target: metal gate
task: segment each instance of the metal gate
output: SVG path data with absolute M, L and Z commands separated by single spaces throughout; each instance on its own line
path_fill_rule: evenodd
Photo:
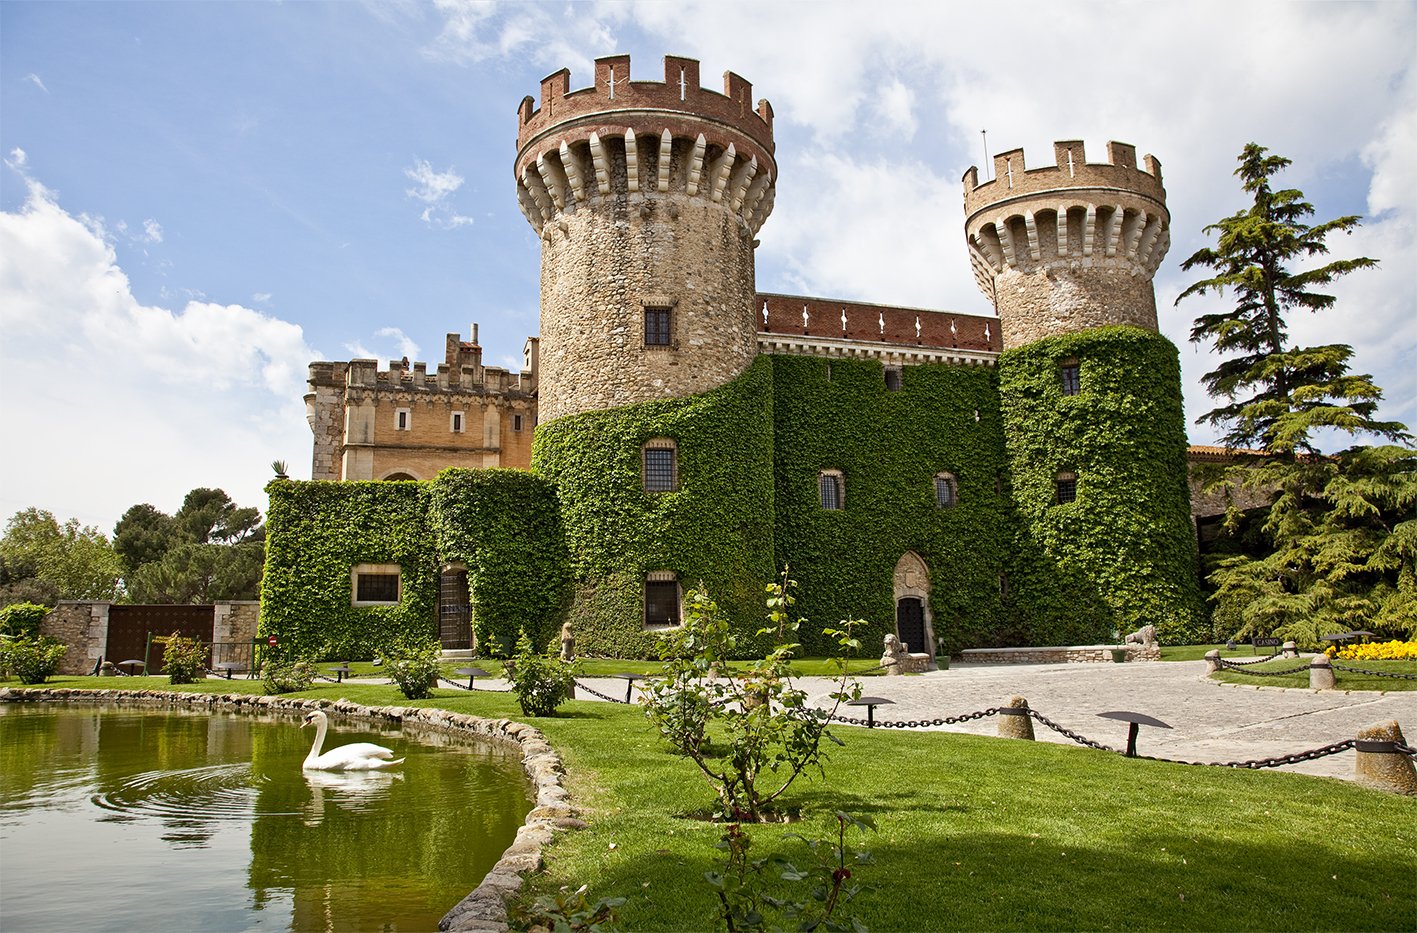
M 439 620 L 439 636 L 442 649 L 463 650 L 472 648 L 470 596 L 466 569 L 452 569 L 442 572 L 440 579 Z
M 106 659 L 116 663 L 126 660 L 146 660 L 148 674 L 163 673 L 164 645 L 149 643 L 149 636 L 156 638 L 167 636 L 175 632 L 185 637 L 196 639 L 211 645 L 214 629 L 214 607 L 210 605 L 114 605 L 110 607 Z
M 922 600 L 912 597 L 899 599 L 897 606 L 897 635 L 901 642 L 912 652 L 923 652 L 928 650 L 925 641 L 925 629 Z

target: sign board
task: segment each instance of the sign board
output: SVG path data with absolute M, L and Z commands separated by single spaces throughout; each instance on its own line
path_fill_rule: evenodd
M 274 647 L 279 643 L 276 635 L 270 635 L 267 640 L 268 647 Z

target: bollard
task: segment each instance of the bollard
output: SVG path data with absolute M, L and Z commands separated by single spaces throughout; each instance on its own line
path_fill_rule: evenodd
M 1028 714 L 1028 702 L 1024 697 L 1015 695 L 1009 698 L 1006 705 L 1000 708 L 998 728 L 997 734 L 1001 737 L 1035 740 L 1032 719 Z
M 1309 685 L 1311 689 L 1336 689 L 1336 682 L 1330 660 L 1325 654 L 1320 653 L 1313 658 L 1309 667 Z
M 1406 744 L 1399 724 L 1394 719 L 1359 729 L 1357 737 L 1354 777 L 1356 782 L 1372 788 L 1410 795 L 1417 795 L 1417 774 L 1411 758 L 1395 749 L 1395 744 Z
M 1295 659 L 1299 658 L 1299 652 L 1296 643 L 1292 640 L 1284 642 L 1282 646 L 1281 651 L 1284 658 Z
M 1211 649 L 1205 653 L 1204 658 L 1207 665 L 1207 674 L 1217 672 L 1221 669 L 1220 660 L 1220 653 L 1218 649 Z

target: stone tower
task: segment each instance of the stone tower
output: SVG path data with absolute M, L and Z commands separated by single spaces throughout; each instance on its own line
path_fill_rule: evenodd
M 1169 219 L 1158 159 L 1145 155 L 1143 170 L 1137 167 L 1135 146 L 1109 142 L 1107 164 L 1087 164 L 1082 141 L 1055 142 L 1056 165 L 1027 171 L 1021 148 L 994 156 L 995 179 L 981 184 L 973 166 L 964 176 L 966 232 L 976 282 L 1000 315 L 1003 346 L 1006 351 L 1042 338 L 1113 324 L 1128 324 L 1157 331 L 1157 316 L 1152 278 L 1169 247 Z
M 542 239 L 539 410 L 542 423 L 566 415 L 703 392 L 728 382 L 746 369 L 756 356 L 754 237 L 772 209 L 775 175 L 771 106 L 764 100 L 753 106 L 751 84 L 733 73 L 725 73 L 723 95 L 700 87 L 698 61 L 666 55 L 664 81 L 631 81 L 629 55 L 597 59 L 593 87 L 570 92 L 567 69 L 542 79 L 539 109 L 530 96 L 521 102 L 515 171 L 520 208 Z

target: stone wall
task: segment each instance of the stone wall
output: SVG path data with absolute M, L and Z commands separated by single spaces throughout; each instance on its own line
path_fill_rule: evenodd
M 1119 647 L 1127 651 L 1127 661 L 1160 661 L 1160 648 L 1155 646 L 1148 647 L 1133 645 L 1099 645 L 1052 647 L 985 648 L 962 650 L 959 658 L 965 663 L 988 664 L 1060 663 L 1115 663 L 1111 652 Z
M 61 601 L 42 621 L 39 633 L 68 645 L 69 649 L 62 661 L 58 672 L 67 675 L 86 675 L 91 673 L 106 651 L 107 641 L 109 602 L 77 602 Z
M 219 643 L 248 644 L 256 636 L 258 625 L 260 605 L 258 600 L 238 601 L 218 602 L 214 604 L 213 641 Z

